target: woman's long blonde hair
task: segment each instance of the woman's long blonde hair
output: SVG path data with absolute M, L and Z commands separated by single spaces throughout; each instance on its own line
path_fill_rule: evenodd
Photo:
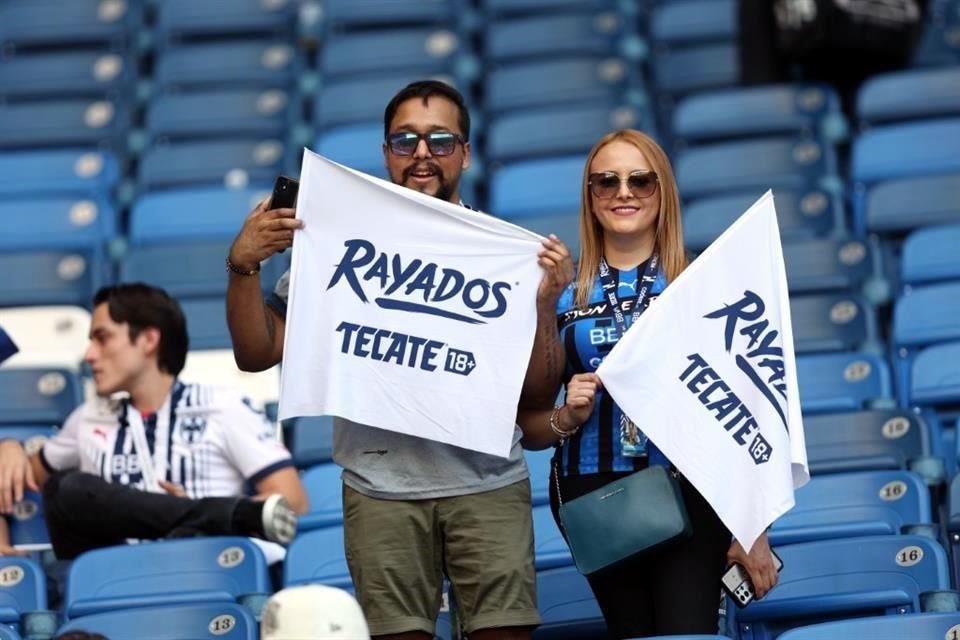
M 668 282 L 672 282 L 686 267 L 688 262 L 683 240 L 678 189 L 668 157 L 661 147 L 652 139 L 642 132 L 630 129 L 624 129 L 609 133 L 599 140 L 587 156 L 582 182 L 580 216 L 580 254 L 576 279 L 576 307 L 585 307 L 589 302 L 590 295 L 599 270 L 599 263 L 603 253 L 603 230 L 592 210 L 592 201 L 588 183 L 591 165 L 598 152 L 607 145 L 618 140 L 632 144 L 641 152 L 658 178 L 658 188 L 660 192 L 660 208 L 657 220 L 656 237 L 654 251 L 659 255 L 662 267 Z

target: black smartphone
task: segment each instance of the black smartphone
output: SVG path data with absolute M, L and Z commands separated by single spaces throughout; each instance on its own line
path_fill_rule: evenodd
M 755 596 L 753 586 L 745 569 L 740 564 L 734 564 L 722 575 L 722 586 L 725 592 L 730 595 L 739 608 L 745 607 L 754 600 Z M 776 570 L 779 574 L 783 566 L 782 561 L 776 553 L 771 550 Z
M 287 208 L 294 208 L 295 206 L 299 187 L 298 181 L 282 175 L 276 179 L 273 189 L 271 200 L 270 209 Z

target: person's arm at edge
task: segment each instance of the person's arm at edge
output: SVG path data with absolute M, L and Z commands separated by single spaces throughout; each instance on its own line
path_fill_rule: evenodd
M 277 470 L 266 476 L 256 483 L 256 490 L 259 497 L 277 493 L 282 494 L 296 513 L 301 514 L 307 513 L 309 509 L 307 496 L 296 469 L 292 465 Z
M 49 477 L 49 473 L 42 461 L 39 452 L 28 456 L 19 441 L 11 439 L 0 440 L 0 512 L 10 514 L 14 505 L 23 499 L 24 490 L 40 491 Z

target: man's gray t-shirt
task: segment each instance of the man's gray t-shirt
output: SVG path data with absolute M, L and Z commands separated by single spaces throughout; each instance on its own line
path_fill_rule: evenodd
M 372 497 L 390 499 L 426 499 L 455 496 L 494 490 L 527 478 L 528 474 L 520 442 L 521 432 L 516 426 L 509 460 L 433 441 L 360 424 L 341 418 L 334 418 L 333 454 L 335 462 L 344 469 L 343 482 L 358 492 Z M 280 278 L 266 303 L 285 319 L 289 287 L 289 270 Z

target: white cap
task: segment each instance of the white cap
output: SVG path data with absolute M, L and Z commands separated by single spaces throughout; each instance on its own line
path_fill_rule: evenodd
M 286 588 L 269 597 L 263 611 L 261 626 L 261 640 L 370 640 L 369 631 L 361 609 L 354 597 L 344 590 L 324 585 L 306 585 Z

